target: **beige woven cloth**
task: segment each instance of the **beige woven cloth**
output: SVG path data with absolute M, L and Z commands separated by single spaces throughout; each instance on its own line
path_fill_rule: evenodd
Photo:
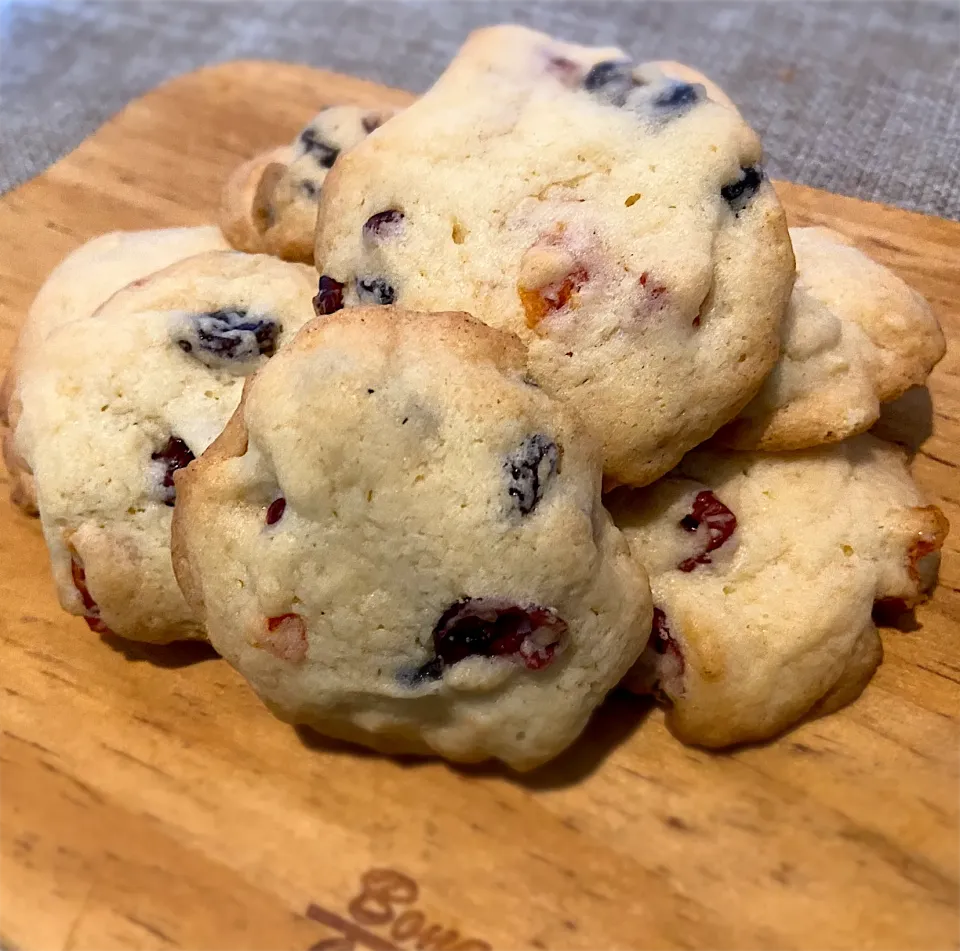
M 693 64 L 721 82 L 764 138 L 773 175 L 842 193 L 960 219 L 960 3 L 814 2 L 599 2 L 467 0 L 327 0 L 212 3 L 189 0 L 84 0 L 78 3 L 8 0 L 0 8 L 0 192 L 21 183 L 67 152 L 129 100 L 171 76 L 208 64 L 247 56 L 298 61 L 355 74 L 419 92 L 428 87 L 472 27 L 495 22 L 521 22 L 584 44 L 620 44 L 638 59 L 670 58 Z

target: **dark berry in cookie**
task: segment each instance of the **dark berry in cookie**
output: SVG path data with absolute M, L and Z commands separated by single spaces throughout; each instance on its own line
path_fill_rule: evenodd
M 596 64 L 591 68 L 584 79 L 584 89 L 616 106 L 621 106 L 625 103 L 627 96 L 634 84 L 632 63 L 626 61 L 605 61 Z
M 363 226 L 363 236 L 365 240 L 376 242 L 386 238 L 392 238 L 400 234 L 403 230 L 404 214 L 397 210 L 392 209 L 380 212 L 369 217 Z
M 396 675 L 397 682 L 402 686 L 410 688 L 420 687 L 440 679 L 443 674 L 444 664 L 440 657 L 436 656 L 418 668 L 405 668 L 398 671 Z
M 286 501 L 284 497 L 279 497 L 272 502 L 268 507 L 266 514 L 265 521 L 267 526 L 273 525 L 281 519 L 285 511 L 286 505 Z
M 732 211 L 737 214 L 746 207 L 763 182 L 764 176 L 763 170 L 757 166 L 741 168 L 740 178 L 721 188 L 721 196 L 730 206 Z
M 305 154 L 311 155 L 320 166 L 328 169 L 332 167 L 340 154 L 340 150 L 319 138 L 317 132 L 309 126 L 300 135 L 299 140 Z
M 356 287 L 359 300 L 361 304 L 384 305 L 393 304 L 396 296 L 394 287 L 382 278 L 357 278 Z
M 504 460 L 503 467 L 507 481 L 507 491 L 520 515 L 528 515 L 537 507 L 550 480 L 558 472 L 560 453 L 557 444 L 543 434 L 535 434 L 530 436 Z
M 184 352 L 191 353 L 207 365 L 220 365 L 224 363 L 245 363 L 261 355 L 270 356 L 274 354 L 281 327 L 277 321 L 251 314 L 243 310 L 219 310 L 193 316 L 187 330 L 177 339 L 177 343 Z
M 316 316 L 322 316 L 332 314 L 343 308 L 343 294 L 344 284 L 326 275 L 321 275 L 319 279 L 318 292 L 313 299 L 313 305 Z
M 500 598 L 465 598 L 449 607 L 438 620 L 433 633 L 434 651 L 444 666 L 450 666 L 470 656 L 492 657 L 508 656 L 532 670 L 542 669 L 551 662 L 567 631 L 567 624 L 551 609 L 533 605 L 520 606 Z
M 159 464 L 158 471 L 160 486 L 160 499 L 168 506 L 174 506 L 176 494 L 173 475 L 177 470 L 185 467 L 194 460 L 195 456 L 184 441 L 176 436 L 171 436 L 161 449 L 152 453 L 151 458 L 154 462 Z
M 657 94 L 653 101 L 653 105 L 656 110 L 666 113 L 677 113 L 685 110 L 705 98 L 705 91 L 703 85 L 677 81 L 673 81 L 663 90 Z
M 317 200 L 320 192 L 320 187 L 312 181 L 304 179 L 298 184 L 301 192 L 308 200 L 313 201 Z
M 697 554 L 682 561 L 677 567 L 684 572 L 690 572 L 700 565 L 711 564 L 710 553 L 720 548 L 731 536 L 737 528 L 737 519 L 733 512 L 725 505 L 709 490 L 699 491 L 694 500 L 691 512 L 683 516 L 679 523 L 680 527 L 691 533 L 699 533 L 704 526 L 706 530 L 702 537 L 702 548 Z

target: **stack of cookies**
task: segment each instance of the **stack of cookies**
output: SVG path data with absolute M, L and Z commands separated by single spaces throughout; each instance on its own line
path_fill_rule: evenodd
M 239 167 L 225 187 L 220 226 L 104 236 L 79 249 L 50 276 L 30 311 L 4 392 L 4 453 L 18 505 L 40 516 L 62 605 L 97 631 L 152 642 L 207 638 L 281 718 L 389 752 L 427 752 L 464 762 L 495 757 L 520 770 L 538 766 L 570 745 L 608 692 L 619 685 L 659 700 L 678 739 L 715 748 L 762 739 L 856 699 L 882 658 L 874 603 L 912 607 L 930 594 L 947 523 L 913 485 L 902 450 L 867 434 L 884 404 L 924 381 L 945 350 L 939 325 L 924 299 L 838 234 L 821 228 L 788 229 L 756 135 L 718 87 L 679 63 L 632 64 L 622 51 L 571 45 L 516 26 L 474 33 L 429 93 L 399 114 L 336 106 L 319 114 L 295 140 Z

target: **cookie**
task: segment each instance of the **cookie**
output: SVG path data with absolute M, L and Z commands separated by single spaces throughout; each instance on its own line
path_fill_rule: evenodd
M 249 382 L 240 408 L 219 440 L 178 479 L 173 531 L 174 563 L 184 594 L 206 625 L 212 643 L 281 718 L 388 751 L 431 752 L 461 762 L 497 757 L 519 770 L 535 766 L 560 752 L 580 733 L 592 710 L 636 659 L 648 638 L 651 610 L 647 581 L 600 502 L 600 455 L 572 413 L 528 380 L 521 342 L 459 313 L 417 314 L 393 309 L 363 308 L 313 322 Z
M 324 180 L 340 153 L 354 146 L 390 117 L 392 110 L 368 110 L 353 106 L 333 106 L 318 113 L 290 145 L 262 153 L 239 167 L 227 181 L 221 201 L 221 227 L 234 248 L 253 253 L 267 253 L 292 261 L 312 263 L 317 205 Z
M 84 617 L 93 630 L 159 643 L 204 635 L 180 593 L 171 567 L 169 534 L 175 494 L 173 473 L 199 455 L 219 433 L 239 402 L 244 377 L 256 369 L 310 317 L 311 272 L 307 267 L 235 252 L 210 252 L 178 263 L 119 291 L 91 317 L 62 325 L 22 367 L 19 386 L 23 404 L 15 439 L 35 478 L 41 521 L 60 601 L 65 610 Z
M 910 607 L 925 598 L 933 583 L 948 523 L 937 507 L 926 504 L 911 478 L 900 450 L 871 436 L 865 434 L 839 444 L 801 452 L 772 454 L 695 450 L 669 477 L 641 491 L 619 490 L 609 501 L 613 517 L 649 574 L 655 609 L 651 643 L 626 683 L 638 692 L 654 692 L 667 702 L 667 724 L 682 741 L 712 747 L 768 739 L 805 717 L 829 712 L 856 698 L 882 659 L 881 641 L 871 618 L 875 601 L 891 600 Z
M 717 443 L 730 448 L 775 451 L 805 448 L 844 439 L 869 429 L 879 417 L 881 403 L 897 398 L 912 386 L 922 384 L 945 351 L 945 338 L 928 303 L 891 271 L 877 263 L 836 232 L 820 227 L 790 229 L 797 262 L 797 279 L 782 330 L 781 359 L 757 395 L 736 420 L 719 431 Z
M 0 387 L 0 423 L 3 457 L 11 477 L 11 500 L 29 514 L 36 515 L 36 497 L 31 474 L 13 445 L 12 432 L 19 414 L 19 400 L 16 394 L 17 367 L 37 349 L 48 334 L 66 322 L 88 316 L 111 295 L 129 283 L 185 258 L 207 251 L 227 249 L 228 245 L 217 227 L 175 228 L 134 232 L 113 232 L 89 241 L 68 255 L 50 274 L 38 292 L 24 321 L 12 363 Z
M 318 219 L 316 261 L 321 273 L 317 313 L 331 313 L 344 306 L 394 303 L 413 310 L 464 310 L 498 328 L 516 332 L 528 346 L 531 375 L 552 395 L 569 400 L 602 442 L 607 483 L 646 484 L 665 472 L 687 451 L 736 415 L 755 393 L 777 359 L 780 321 L 792 286 L 794 266 L 782 209 L 762 170 L 760 142 L 734 109 L 709 100 L 701 86 L 672 79 L 652 64 L 635 68 L 619 50 L 577 47 L 516 26 L 476 32 L 430 92 L 340 159 L 324 186 Z

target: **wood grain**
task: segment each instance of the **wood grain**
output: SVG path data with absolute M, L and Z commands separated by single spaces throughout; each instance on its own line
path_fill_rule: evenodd
M 2 941 L 9 948 L 772 948 L 929 948 L 957 944 L 958 723 L 960 688 L 960 532 L 948 539 L 938 593 L 909 626 L 883 632 L 887 660 L 860 701 L 838 715 L 803 726 L 777 742 L 720 756 L 682 747 L 666 733 L 660 716 L 627 697 L 613 697 L 572 751 L 534 775 L 518 779 L 495 769 L 455 769 L 441 763 L 384 759 L 296 732 L 271 718 L 231 669 L 199 646 L 147 649 L 99 639 L 57 607 L 37 524 L 0 503 L 0 649 L 3 739 L 0 814 Z M 251 62 L 224 65 L 179 78 L 134 103 L 53 168 L 0 200 L 0 364 L 40 281 L 66 252 L 102 231 L 200 223 L 212 220 L 220 183 L 233 166 L 256 151 L 288 139 L 324 103 L 404 104 L 408 94 L 301 67 Z M 930 298 L 953 340 L 960 334 L 960 225 L 782 184 L 780 191 L 796 223 L 824 222 L 850 235 Z M 885 431 L 921 447 L 914 466 L 920 482 L 960 528 L 960 365 L 954 348 L 924 391 L 911 393 L 887 414 Z

